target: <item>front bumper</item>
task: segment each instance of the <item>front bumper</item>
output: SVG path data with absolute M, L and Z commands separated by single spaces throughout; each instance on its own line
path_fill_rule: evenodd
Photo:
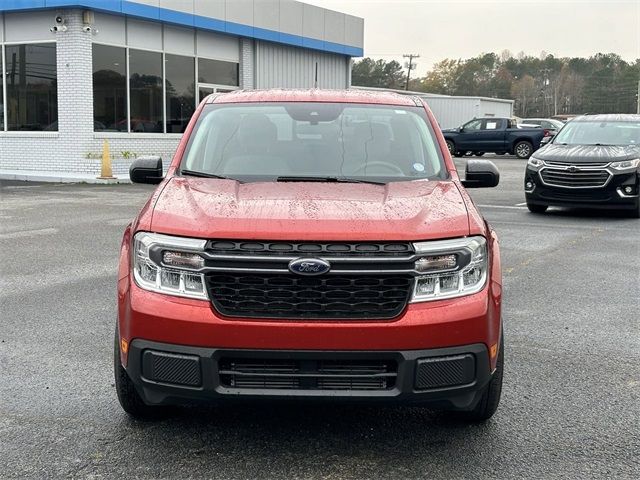
M 319 350 L 390 351 L 428 349 L 482 343 L 489 348 L 497 344 L 499 338 L 502 286 L 490 278 L 484 289 L 479 293 L 463 297 L 429 302 L 410 304 L 399 318 L 386 321 L 376 320 L 346 320 L 336 321 L 316 319 L 310 320 L 246 319 L 220 316 L 209 301 L 195 300 L 165 295 L 140 289 L 128 276 L 119 281 L 119 331 L 122 338 L 131 343 L 137 338 L 156 342 L 210 348 L 273 350 Z
M 482 344 L 436 349 L 396 351 L 311 351 L 237 350 L 181 346 L 137 339 L 130 343 L 126 370 L 145 402 L 152 405 L 167 405 L 209 401 L 272 399 L 276 400 L 325 399 L 352 401 L 413 404 L 428 404 L 438 408 L 468 410 L 475 406 L 492 375 L 487 348 Z
M 524 181 L 526 202 L 530 204 L 579 208 L 600 208 L 605 209 L 609 208 L 630 209 L 638 208 L 640 185 L 640 177 L 637 172 L 613 174 L 605 186 L 601 187 L 568 188 L 548 185 L 543 182 L 537 170 L 526 168 Z M 629 195 L 624 192 L 624 187 L 631 187 L 632 191 Z M 527 187 L 528 182 L 533 183 L 533 188 Z

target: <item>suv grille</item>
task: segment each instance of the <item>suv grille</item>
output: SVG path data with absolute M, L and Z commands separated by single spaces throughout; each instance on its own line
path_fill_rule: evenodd
M 388 319 L 396 317 L 404 310 L 413 289 L 415 253 L 411 243 L 304 243 L 215 240 L 208 242 L 205 252 L 207 256 L 206 286 L 214 307 L 220 314 L 231 317 L 297 319 Z M 331 263 L 331 270 L 323 275 L 309 276 L 292 273 L 289 269 L 289 262 L 302 258 L 321 258 Z
M 392 360 L 334 360 L 290 359 L 222 358 L 219 362 L 220 385 L 228 388 L 249 389 L 329 390 L 388 390 L 395 387 L 397 375 L 397 363 Z
M 605 170 L 595 169 L 588 169 L 577 167 L 577 170 L 573 172 L 563 168 L 544 168 L 540 170 L 540 176 L 544 183 L 548 185 L 569 188 L 585 188 L 594 187 L 596 188 L 605 186 L 611 176 L 609 172 Z
M 400 314 L 408 301 L 414 279 L 407 275 L 328 275 L 320 277 L 306 277 L 289 274 L 233 274 L 226 272 L 221 274 L 214 273 L 207 276 L 207 283 L 214 306 L 221 314 L 231 316 L 292 318 L 378 318 L 392 318 Z

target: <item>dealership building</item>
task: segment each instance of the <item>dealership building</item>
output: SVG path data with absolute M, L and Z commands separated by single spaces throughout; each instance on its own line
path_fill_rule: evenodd
M 168 163 L 198 102 L 208 94 L 239 89 L 272 88 L 348 88 L 350 84 L 351 58 L 363 56 L 363 19 L 291 0 L 0 0 L 0 44 L 3 75 L 0 96 L 0 178 L 92 179 L 99 174 L 104 139 L 108 140 L 115 175 L 125 176 L 132 159 L 142 155 L 160 155 Z

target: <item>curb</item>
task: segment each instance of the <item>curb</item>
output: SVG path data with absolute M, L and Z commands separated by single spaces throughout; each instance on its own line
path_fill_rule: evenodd
M 0 180 L 8 180 L 34 182 L 61 183 L 76 183 L 99 184 L 107 185 L 120 184 L 130 184 L 131 180 L 127 177 L 123 177 L 111 179 L 100 179 L 93 176 L 82 174 L 76 174 L 60 172 L 38 172 L 16 171 L 4 171 L 0 170 Z

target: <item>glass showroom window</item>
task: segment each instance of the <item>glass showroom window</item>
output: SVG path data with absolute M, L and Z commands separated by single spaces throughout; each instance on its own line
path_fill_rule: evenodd
M 162 54 L 160 53 L 135 50 L 131 49 L 129 53 L 130 109 L 130 124 L 131 132 L 163 132 L 163 99 L 162 76 Z
M 239 86 L 239 64 L 234 62 L 228 62 L 224 61 L 199 58 L 198 61 L 198 79 L 199 83 L 213 84 L 218 85 Z
M 127 131 L 126 75 L 126 49 L 117 47 L 93 44 L 93 84 L 94 106 L 94 131 Z
M 55 42 L 45 44 L 11 45 L 5 45 L 5 55 L 6 63 L 4 71 L 6 80 L 7 96 L 6 114 L 8 130 L 33 131 L 58 131 L 56 46 Z
M 166 133 L 183 133 L 195 109 L 195 62 L 194 58 L 165 54 L 166 98 L 166 112 L 167 118 Z

